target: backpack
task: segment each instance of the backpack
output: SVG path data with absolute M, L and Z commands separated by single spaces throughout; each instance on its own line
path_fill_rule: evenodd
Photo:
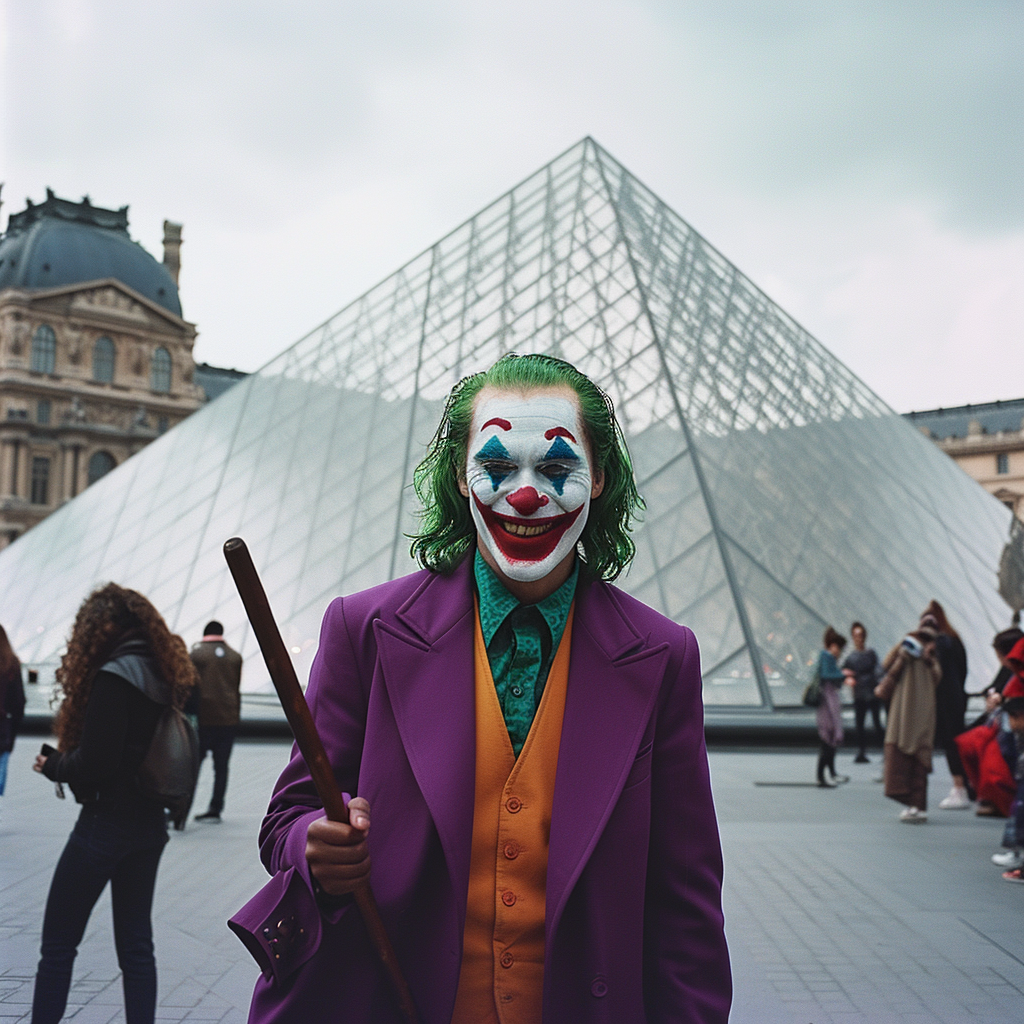
M 171 704 L 163 706 L 151 741 L 136 776 L 136 786 L 145 796 L 160 803 L 168 810 L 175 829 L 183 830 L 192 804 L 201 762 L 199 743 L 195 728 L 186 716 Z

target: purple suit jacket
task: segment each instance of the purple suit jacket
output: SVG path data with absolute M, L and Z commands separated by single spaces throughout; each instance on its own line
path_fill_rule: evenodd
M 722 860 L 704 743 L 699 654 L 694 634 L 608 584 L 582 581 L 577 592 L 566 703 L 554 792 L 547 883 L 543 1013 L 546 1024 L 661 1022 L 726 1024 L 731 1000 L 731 976 L 720 902 Z M 449 1024 L 456 997 L 467 896 L 474 801 L 475 744 L 472 559 L 466 559 L 451 577 L 423 571 L 333 602 L 326 613 L 307 697 L 341 789 L 371 801 L 371 886 L 424 1024 Z M 230 922 L 264 970 L 255 990 L 250 1018 L 254 1024 L 400 1021 L 353 903 L 325 915 L 315 902 L 304 854 L 308 824 L 323 814 L 303 760 L 296 752 L 277 783 L 260 835 L 262 860 L 273 878 Z

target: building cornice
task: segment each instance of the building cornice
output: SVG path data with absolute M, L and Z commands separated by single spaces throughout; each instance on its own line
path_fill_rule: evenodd
M 107 288 L 114 288 L 170 324 L 194 337 L 197 333 L 195 324 L 181 318 L 115 278 L 105 278 L 51 288 L 41 289 L 10 288 L 0 291 L 0 309 L 11 304 L 29 307 L 42 300 Z M 110 318 L 123 322 L 130 319 L 134 326 L 138 321 L 111 307 L 96 306 L 85 310 L 77 307 L 72 313 L 77 316 L 90 315 Z
M 945 452 L 952 456 L 978 455 L 1017 451 L 1024 447 L 1024 431 L 974 435 L 963 438 L 949 438 L 942 440 L 935 440 L 934 443 Z

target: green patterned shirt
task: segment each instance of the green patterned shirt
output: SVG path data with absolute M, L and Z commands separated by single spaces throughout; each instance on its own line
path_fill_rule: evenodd
M 521 752 L 542 696 L 549 671 L 563 633 L 574 596 L 578 575 L 578 562 L 574 565 L 571 575 L 555 592 L 534 605 L 521 605 L 507 589 L 477 550 L 474 562 L 474 572 L 479 596 L 481 629 L 498 698 L 515 755 Z

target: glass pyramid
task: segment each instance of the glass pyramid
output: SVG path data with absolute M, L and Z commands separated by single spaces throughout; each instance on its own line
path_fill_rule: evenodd
M 111 579 L 145 592 L 189 643 L 214 616 L 246 657 L 245 690 L 261 692 L 270 686 L 220 551 L 225 538 L 245 537 L 303 680 L 316 649 L 320 620 L 329 600 L 413 570 L 406 535 L 416 524 L 410 480 L 452 383 L 510 351 L 554 353 L 573 362 L 611 394 L 627 436 L 648 508 L 634 565 L 619 585 L 695 631 L 702 645 L 706 704 L 765 709 L 797 703 L 827 622 L 846 632 L 851 619 L 862 619 L 878 649 L 895 642 L 933 596 L 943 602 L 967 643 L 975 689 L 996 669 L 988 643 L 1010 614 L 997 593 L 996 573 L 1011 514 L 901 418 L 678 216 L 589 138 L 585 138 L 239 384 L 149 446 L 0 553 L 0 615 L 22 660 L 53 669 L 78 605 L 93 585 Z

